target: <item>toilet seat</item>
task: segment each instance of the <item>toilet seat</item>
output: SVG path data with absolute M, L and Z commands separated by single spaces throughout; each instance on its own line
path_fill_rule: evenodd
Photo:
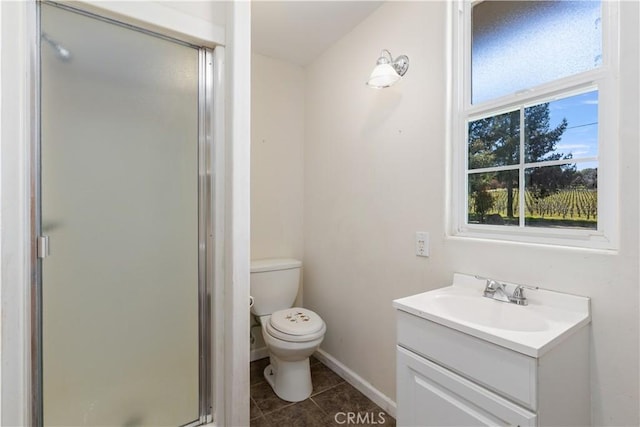
M 315 340 L 325 334 L 326 326 L 321 317 L 312 311 L 307 309 L 296 307 L 280 310 L 273 313 L 265 326 L 268 333 L 275 338 L 291 342 L 302 342 Z

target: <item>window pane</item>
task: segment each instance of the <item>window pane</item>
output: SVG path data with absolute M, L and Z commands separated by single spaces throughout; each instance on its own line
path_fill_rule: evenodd
M 532 168 L 525 171 L 526 188 L 525 199 L 526 203 L 525 226 L 597 229 L 597 163 L 577 163 L 558 166 Z
M 469 169 L 474 169 L 499 166 L 511 165 L 519 163 L 520 125 L 520 111 L 516 110 L 511 112 L 474 121 L 469 123 L 468 130 L 468 157 Z
M 601 1 L 493 1 L 489 0 L 476 4 L 472 10 L 472 103 L 478 103 L 595 68 L 602 64 Z
M 468 179 L 468 224 L 519 225 L 518 214 L 518 185 L 518 169 L 498 172 L 469 174 Z
M 589 157 L 597 157 L 598 153 L 598 91 L 594 91 L 525 108 L 525 161 L 529 163 L 549 160 L 574 159 Z

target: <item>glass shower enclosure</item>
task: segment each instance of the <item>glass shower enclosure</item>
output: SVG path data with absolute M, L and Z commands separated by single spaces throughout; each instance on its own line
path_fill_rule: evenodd
M 211 66 L 211 51 L 57 4 L 40 3 L 40 178 L 39 182 L 40 322 L 40 423 L 44 425 L 121 426 L 174 426 L 202 424 L 210 412 L 207 342 L 208 296 L 206 280 L 206 238 L 209 203 L 206 155 L 209 149 L 202 130 L 206 128 L 207 68 Z

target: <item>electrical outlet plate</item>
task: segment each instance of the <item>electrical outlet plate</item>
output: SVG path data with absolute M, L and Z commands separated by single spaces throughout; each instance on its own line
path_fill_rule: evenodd
M 420 256 L 427 257 L 429 256 L 429 234 L 426 232 L 416 232 L 415 246 L 415 250 L 416 256 Z

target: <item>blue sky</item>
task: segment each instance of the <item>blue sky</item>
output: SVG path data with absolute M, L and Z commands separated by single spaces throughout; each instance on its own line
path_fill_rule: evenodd
M 565 154 L 572 153 L 574 159 L 590 157 L 597 157 L 598 153 L 598 95 L 597 91 L 589 92 L 558 100 L 549 103 L 550 117 L 550 126 L 553 128 L 559 124 L 563 118 L 567 118 L 568 126 L 561 139 L 556 146 L 556 152 Z M 586 167 L 595 167 L 594 163 L 589 162 L 588 164 L 578 164 L 578 169 L 582 169 Z

